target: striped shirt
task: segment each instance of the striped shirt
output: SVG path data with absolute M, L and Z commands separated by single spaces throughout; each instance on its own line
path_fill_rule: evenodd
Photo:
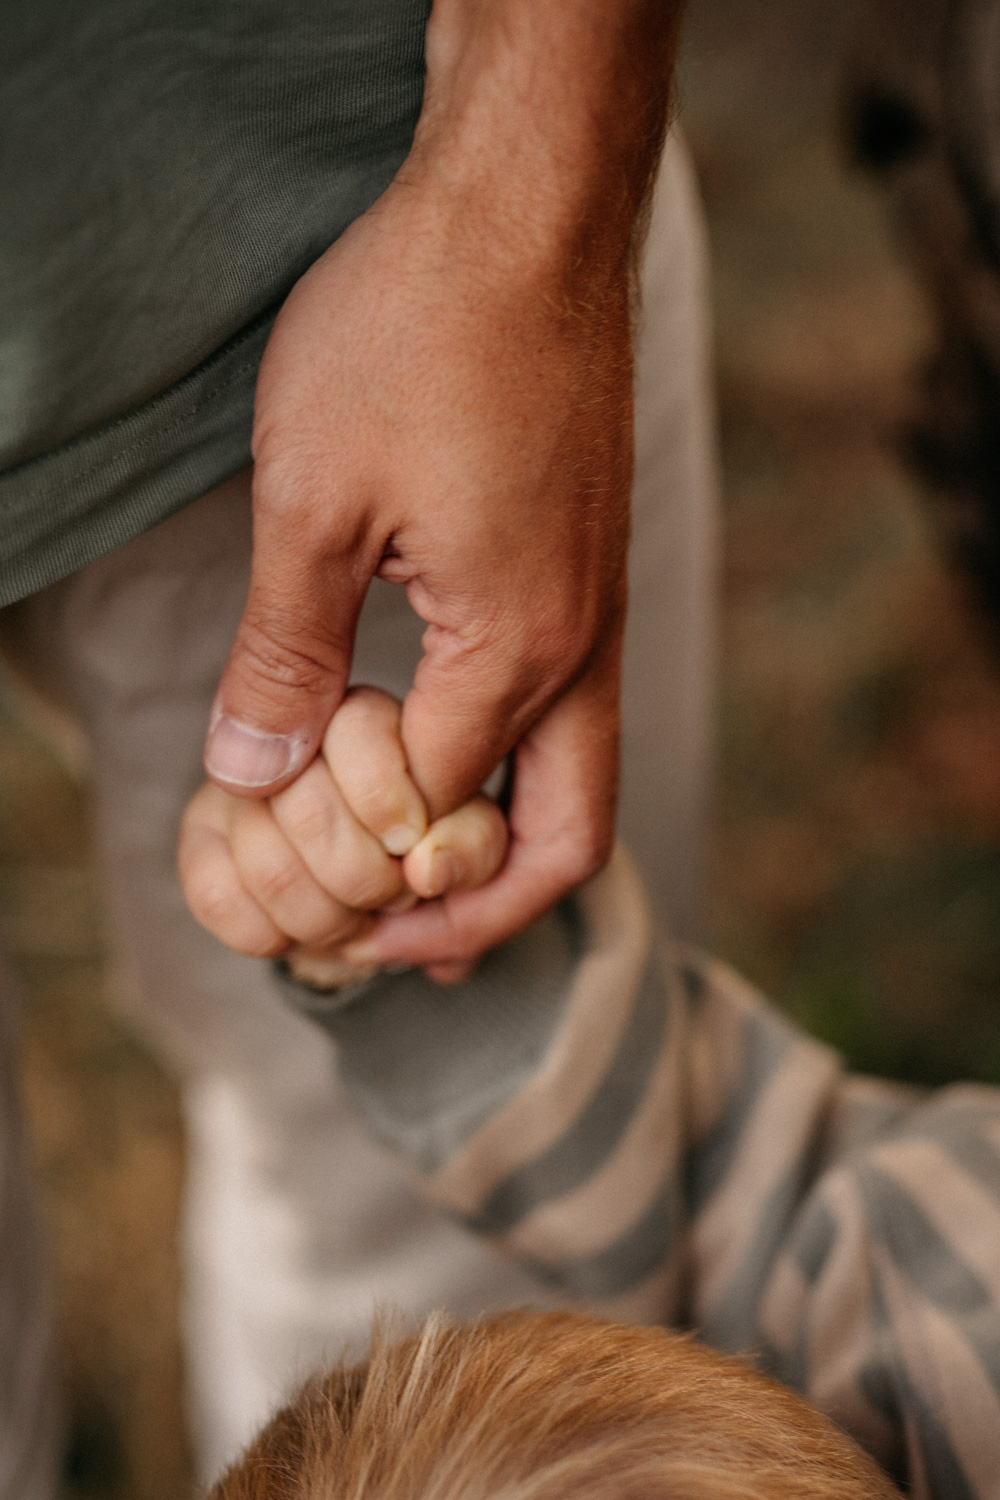
M 470 981 L 455 988 L 438 988 L 416 973 L 388 976 L 325 997 L 288 982 L 286 992 L 335 1036 L 343 1082 L 372 1132 L 415 1165 L 427 1196 L 578 1303 L 618 1319 L 692 1327 L 712 1346 L 745 1355 L 802 1392 L 856 1438 L 917 1500 L 982 1500 L 1000 1496 L 1000 1090 L 963 1084 L 931 1093 L 847 1074 L 836 1054 L 795 1028 L 728 967 L 667 943 L 654 929 L 637 876 L 620 850 L 604 873 L 527 933 L 490 954 Z

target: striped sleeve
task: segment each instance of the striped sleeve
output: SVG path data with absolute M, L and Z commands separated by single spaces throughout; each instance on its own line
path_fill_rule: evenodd
M 620 850 L 607 870 L 535 928 L 489 955 L 469 982 L 451 989 L 432 985 L 416 973 L 378 977 L 354 991 L 324 997 L 287 984 L 288 995 L 335 1036 L 342 1081 L 372 1132 L 414 1164 L 427 1196 L 574 1300 L 619 1319 L 692 1326 L 721 1350 L 749 1355 L 823 1407 L 920 1500 L 1000 1500 L 1000 1091 L 962 1087 L 931 1096 L 845 1075 L 837 1056 L 793 1027 L 726 966 L 664 945 L 651 922 L 637 876 Z

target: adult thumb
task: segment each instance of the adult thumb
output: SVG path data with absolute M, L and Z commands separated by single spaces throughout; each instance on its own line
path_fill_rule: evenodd
M 373 568 L 357 557 L 337 558 L 310 548 L 304 539 L 268 546 L 256 535 L 250 588 L 244 613 L 213 704 L 204 757 L 206 774 L 221 787 L 240 796 L 270 797 L 294 780 L 314 758 L 330 720 L 343 697 L 348 683 L 357 618 Z

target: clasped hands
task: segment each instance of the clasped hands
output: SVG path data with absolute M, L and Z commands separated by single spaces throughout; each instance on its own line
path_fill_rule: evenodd
M 631 314 L 636 238 L 665 123 L 679 6 L 650 0 L 434 0 L 428 29 L 425 102 L 409 156 L 391 186 L 299 279 L 279 312 L 259 373 L 254 420 L 254 550 L 248 603 L 213 707 L 205 763 L 210 779 L 185 818 L 180 871 L 193 912 L 232 947 L 263 954 L 318 945 L 363 965 L 419 964 L 437 979 L 459 978 L 481 954 L 526 927 L 602 865 L 613 843 L 632 449 Z M 401 708 L 368 693 L 345 697 L 358 615 L 372 576 L 401 585 L 427 626 L 415 681 Z M 476 793 L 507 756 L 512 770 L 506 820 Z
M 501 867 L 507 850 L 507 825 L 499 806 L 481 794 L 431 824 L 423 797 L 411 777 L 400 733 L 401 706 L 392 696 L 370 687 L 352 688 L 329 724 L 320 754 L 294 783 L 266 801 L 235 797 L 209 782 L 191 800 L 183 821 L 179 852 L 180 873 L 189 905 L 202 924 L 233 949 L 257 956 L 285 956 L 297 976 L 324 986 L 346 982 L 378 966 L 369 942 L 376 915 L 409 912 L 420 902 L 483 886 Z M 427 964 L 427 972 L 440 983 L 463 979 L 471 966 L 466 960 Z
M 249 598 L 210 722 L 206 767 L 218 791 L 205 790 L 197 806 L 230 841 L 241 876 L 246 847 L 290 826 L 330 768 L 330 746 L 316 759 L 348 683 L 357 616 L 373 575 L 401 586 L 426 624 L 421 661 L 397 720 L 422 830 L 464 807 L 508 755 L 513 766 L 505 858 L 443 887 L 432 902 L 418 847 L 405 856 L 421 905 L 407 912 L 385 910 L 403 889 L 395 848 L 371 874 L 382 881 L 360 907 L 384 912 L 368 933 L 371 963 L 417 963 L 439 977 L 464 972 L 478 956 L 529 925 L 602 864 L 611 847 L 617 786 L 618 706 L 631 467 L 631 369 L 627 265 L 597 287 L 583 317 L 547 260 L 514 274 L 482 263 L 458 271 L 469 233 L 401 189 L 387 194 L 302 277 L 279 313 L 258 380 L 254 441 L 254 547 Z M 318 939 L 339 888 L 293 881 L 283 902 L 250 881 L 261 915 L 219 920 L 228 898 L 194 869 L 188 821 L 181 853 L 183 881 L 196 917 L 242 951 L 276 952 L 279 930 L 298 941 Z M 291 887 L 316 919 L 291 918 Z M 350 804 L 351 772 L 338 761 L 336 781 Z M 248 807 L 222 815 L 226 795 Z

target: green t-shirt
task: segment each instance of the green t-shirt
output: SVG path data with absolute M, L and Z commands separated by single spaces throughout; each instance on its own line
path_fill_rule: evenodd
M 0 587 L 0 603 L 10 602 L 127 541 L 206 491 L 247 462 L 256 369 L 276 310 L 296 279 L 385 188 L 408 150 L 422 98 L 428 0 L 7 0 L 0 10 Z

